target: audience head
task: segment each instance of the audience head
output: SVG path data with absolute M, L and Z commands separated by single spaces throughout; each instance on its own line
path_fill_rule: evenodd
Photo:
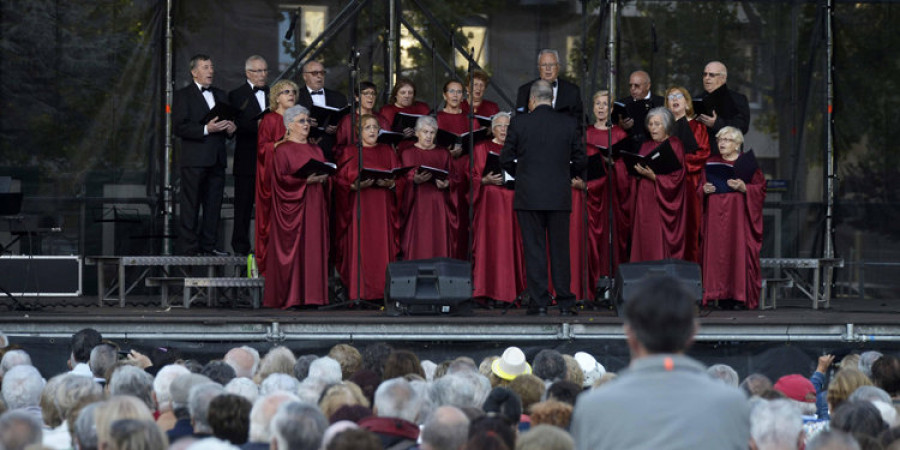
M 89 377 L 67 373 L 63 375 L 55 392 L 54 398 L 54 402 L 59 415 L 62 420 L 67 420 L 70 412 L 81 404 L 102 401 L 104 397 L 104 392 L 100 385 L 95 382 Z
M 56 405 L 56 398 L 63 380 L 66 374 L 60 374 L 53 377 L 44 384 L 40 394 L 39 403 L 42 418 L 45 425 L 52 428 L 56 428 L 63 422 L 64 418 L 60 413 Z
M 162 367 L 157 373 L 153 383 L 153 394 L 155 398 L 158 410 L 161 412 L 173 411 L 172 396 L 170 388 L 174 380 L 180 376 L 191 374 L 184 366 L 176 364 L 171 364 Z
M 585 352 L 577 352 L 574 356 L 575 361 L 577 362 L 583 374 L 583 379 L 582 386 L 586 388 L 592 386 L 601 377 L 607 372 L 604 366 L 598 362 L 594 356 Z
M 32 366 L 32 362 L 28 353 L 20 349 L 14 349 L 6 352 L 0 360 L 0 378 L 5 377 L 6 373 L 14 367 L 22 365 Z
M 383 375 L 384 379 L 389 379 L 399 377 L 404 377 L 411 374 L 420 376 L 423 379 L 425 379 L 425 375 L 418 357 L 413 352 L 406 350 L 394 350 L 388 356 L 385 362 Z
M 563 429 L 559 427 L 545 424 L 534 425 L 517 439 L 516 443 L 515 450 L 573 450 L 575 447 L 572 437 Z
M 291 450 L 318 450 L 321 446 L 323 435 L 328 425 L 326 418 L 316 406 L 293 401 L 282 404 L 273 418 L 272 423 L 272 449 Z
M 374 411 L 377 416 L 382 417 L 398 418 L 415 423 L 418 417 L 421 403 L 421 400 L 413 387 L 403 378 L 393 378 L 385 381 L 380 385 L 376 391 L 375 396 Z
M 311 363 L 319 357 L 311 353 L 298 357 L 294 366 L 293 371 L 294 377 L 301 381 L 305 380 L 308 376 Z
M 232 394 L 239 395 L 245 398 L 252 404 L 256 402 L 260 395 L 259 387 L 251 379 L 240 377 L 236 377 L 229 382 L 224 388 L 225 392 Z
M 482 407 L 483 411 L 489 415 L 494 414 L 506 420 L 509 424 L 518 425 L 522 411 L 522 402 L 518 395 L 513 391 L 504 387 L 495 387 L 489 394 Z
M 847 401 L 881 401 L 887 403 L 891 403 L 891 396 L 884 390 L 876 386 L 867 385 L 858 387 L 849 397 Z
M 854 402 L 847 401 L 843 403 L 831 413 L 830 427 L 856 435 L 862 435 L 870 437 L 877 437 L 888 428 L 879 411 L 871 402 L 860 401 Z
M 190 444 L 186 447 L 186 450 L 239 450 L 240 447 L 235 446 L 228 442 L 214 437 L 209 437 L 201 439 L 190 438 L 191 440 Z M 180 443 L 186 439 L 184 438 L 178 441 Z M 170 450 L 178 450 L 171 447 Z
M 224 356 L 223 361 L 234 369 L 235 377 L 248 378 L 252 378 L 255 373 L 257 361 L 253 354 L 244 347 L 237 347 L 229 350 Z
M 293 376 L 281 373 L 273 373 L 264 379 L 260 385 L 259 389 L 260 395 L 267 395 L 277 391 L 281 391 L 293 393 L 297 392 L 300 385 L 299 381 L 295 378 Z
M 14 410 L 10 410 L 0 416 L 0 448 L 7 450 L 23 450 L 32 445 L 37 445 L 41 444 L 43 437 L 42 425 L 36 417 L 24 411 Z
M 255 381 L 260 383 L 273 373 L 280 373 L 293 375 L 293 369 L 296 359 L 290 349 L 282 346 L 278 346 L 269 351 L 261 361 L 259 367 L 258 371 L 255 375 Z
M 358 425 L 354 421 L 346 420 L 340 420 L 338 421 L 334 421 L 328 426 L 323 434 L 322 439 L 321 449 L 327 448 L 333 438 L 338 434 L 346 430 L 353 429 L 359 429 Z
M 671 353 L 683 353 L 691 344 L 696 328 L 694 313 L 694 299 L 679 280 L 670 276 L 654 276 L 647 278 L 645 282 L 625 305 L 625 331 L 633 358 L 642 357 L 648 354 Z
M 106 379 L 110 375 L 109 371 L 115 366 L 118 361 L 118 348 L 112 344 L 106 343 L 101 343 L 93 348 L 90 352 L 89 362 L 89 366 L 94 377 Z
M 184 409 L 188 409 L 189 397 L 191 387 L 212 382 L 208 377 L 194 373 L 187 374 L 175 377 L 170 386 L 171 401 L 173 406 L 173 410 Z
M 144 402 L 134 397 L 127 395 L 120 396 L 112 396 L 107 400 L 97 404 L 94 415 L 97 438 L 97 448 L 104 449 L 108 447 L 111 439 L 111 427 L 113 422 L 123 419 L 154 420 L 151 412 Z
M 516 393 L 520 397 L 522 404 L 522 409 L 526 414 L 530 413 L 532 405 L 540 402 L 543 397 L 546 390 L 546 386 L 540 378 L 530 374 L 524 374 L 518 376 L 510 382 L 507 387 Z
M 201 374 L 206 376 L 215 382 L 224 385 L 236 377 L 236 372 L 232 366 L 223 361 L 211 361 L 206 364 L 201 372 Z
M 832 428 L 833 429 L 821 431 L 806 442 L 805 450 L 860 450 L 859 444 L 853 436 L 843 431 Z
M 217 383 L 211 382 L 191 387 L 188 399 L 188 404 L 190 416 L 192 421 L 195 434 L 207 433 L 211 434 L 213 431 L 209 423 L 209 414 L 210 404 L 213 398 L 221 394 L 224 390 L 222 386 Z
M 714 364 L 707 369 L 707 373 L 714 379 L 718 380 L 729 386 L 738 387 L 739 383 L 739 378 L 737 373 L 731 366 L 724 364 Z
M 342 370 L 339 362 L 332 358 L 327 356 L 325 357 L 318 358 L 310 364 L 307 378 L 312 379 L 319 380 L 327 384 L 338 383 L 342 381 Z
M 356 348 L 348 344 L 337 344 L 330 349 L 328 356 L 338 361 L 342 372 L 342 379 L 346 380 L 356 372 L 362 368 L 362 355 Z
M 873 383 L 888 392 L 892 397 L 896 397 L 900 396 L 900 358 L 893 355 L 885 355 L 874 362 L 871 369 Z
M 758 450 L 777 449 L 798 449 L 804 440 L 803 420 L 799 412 L 789 400 L 779 399 L 781 400 L 763 400 L 757 401 L 751 412 L 750 418 L 751 448 Z
M 228 441 L 235 445 L 241 445 L 247 442 L 249 434 L 250 414 L 252 403 L 241 395 L 222 393 L 211 400 L 208 411 L 208 422 L 215 437 Z
M 253 406 L 250 413 L 250 419 L 249 442 L 260 443 L 270 443 L 272 436 L 270 425 L 281 404 L 292 401 L 299 401 L 298 396 L 285 392 L 277 392 L 261 397 Z
M 451 406 L 443 406 L 434 410 L 423 426 L 421 437 L 423 450 L 457 450 L 465 443 L 468 435 L 469 421 L 468 417 L 458 408 Z
M 547 390 L 547 394 L 546 395 L 547 399 L 554 399 L 572 405 L 574 405 L 576 398 L 582 391 L 582 387 L 571 382 L 565 381 L 564 380 L 553 383 Z
M 566 374 L 567 368 L 565 360 L 560 352 L 552 349 L 543 349 L 537 353 L 533 361 L 533 374 L 547 382 L 553 382 L 559 380 L 564 379 Z
M 331 440 L 325 450 L 380 450 L 384 448 L 382 442 L 376 434 L 363 429 L 355 428 L 353 429 L 347 429 L 336 434 Z
M 766 390 L 773 389 L 773 385 L 770 379 L 762 374 L 754 373 L 749 375 L 743 380 L 739 386 L 745 393 L 749 397 L 757 395 Z
M 72 435 L 73 443 L 73 447 L 79 450 L 98 450 L 98 443 L 97 430 L 95 424 L 95 416 L 97 407 L 102 403 L 96 402 L 87 405 L 80 410 L 75 421 Z
M 331 385 L 325 388 L 318 403 L 320 409 L 326 418 L 330 418 L 340 407 L 347 405 L 361 405 L 368 408 L 370 404 L 360 388 L 353 382 L 349 381 Z
M 168 440 L 166 435 L 156 424 L 153 420 L 121 419 L 113 422 L 110 427 L 110 433 L 109 450 L 164 450 L 168 448 Z
M 328 417 L 330 423 L 334 423 L 342 421 L 348 421 L 356 423 L 365 418 L 373 416 L 373 413 L 371 408 L 360 405 L 344 405 L 337 409 L 332 415 Z
M 2 395 L 8 410 L 12 410 L 37 406 L 40 404 L 42 391 L 44 388 L 45 383 L 38 370 L 34 367 L 30 365 L 21 365 L 13 367 L 4 375 L 2 385 Z
M 872 374 L 871 370 L 874 363 L 884 355 L 880 352 L 876 351 L 867 351 L 860 354 L 858 365 L 858 369 L 867 376 L 871 378 Z
M 532 368 L 526 360 L 524 352 L 517 347 L 513 346 L 507 348 L 500 357 L 493 361 L 491 367 L 492 373 L 502 380 L 509 382 L 521 374 L 532 374 Z
M 574 408 L 572 404 L 552 399 L 533 405 L 530 418 L 532 426 L 543 424 L 556 426 L 564 429 L 568 429 Z
M 872 382 L 861 372 L 855 369 L 842 368 L 835 375 L 828 386 L 827 395 L 827 399 L 830 409 L 834 411 L 844 403 L 855 390 L 861 386 L 872 385 Z
M 127 365 L 123 365 L 114 370 L 111 375 L 108 387 L 110 395 L 131 395 L 143 401 L 151 411 L 157 409 L 152 395 L 154 380 L 152 376 L 145 371 L 134 366 Z
M 486 448 L 501 448 L 514 449 L 515 443 L 516 431 L 513 424 L 511 424 L 505 419 L 498 416 L 486 415 L 470 421 L 468 440 L 465 448 L 467 449 L 471 447 L 473 439 L 479 439 L 492 438 L 504 445 L 501 447 L 492 446 Z M 475 447 L 479 449 L 485 447 Z
M 78 363 L 88 363 L 90 359 L 90 355 L 93 348 L 102 343 L 102 336 L 98 331 L 91 328 L 85 328 L 73 334 L 71 341 L 71 350 L 72 366 Z

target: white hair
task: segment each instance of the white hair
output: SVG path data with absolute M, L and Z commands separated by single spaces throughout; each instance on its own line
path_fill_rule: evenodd
M 871 379 L 872 375 L 872 365 L 879 359 L 884 355 L 880 352 L 876 351 L 866 351 L 861 354 L 859 358 L 858 365 L 859 370 Z
M 196 441 L 186 448 L 189 450 L 240 450 L 240 448 L 230 443 L 230 442 L 213 437 L 208 437 Z
M 750 417 L 750 429 L 751 437 L 759 450 L 787 448 L 796 448 L 803 431 L 803 420 L 800 413 L 791 402 L 781 399 L 767 401 L 765 400 L 758 401 L 752 409 Z
M 374 407 L 379 417 L 399 418 L 411 422 L 415 422 L 419 414 L 421 403 L 417 392 L 408 381 L 403 378 L 394 378 L 385 381 L 377 388 L 374 398 Z
M 883 421 L 887 424 L 889 428 L 897 427 L 899 423 L 897 411 L 894 406 L 890 403 L 879 400 L 872 400 L 871 403 L 877 408 L 881 415 Z
M 252 347 L 248 346 L 241 346 L 240 348 L 248 352 L 253 356 L 254 362 L 252 369 L 254 376 L 258 369 L 261 359 L 260 354 L 258 350 Z
M 224 386 L 225 392 L 241 396 L 253 403 L 260 397 L 260 391 L 259 386 L 250 379 L 238 377 L 233 379 Z
M 169 411 L 173 409 L 171 392 L 170 387 L 173 381 L 180 376 L 190 374 L 190 371 L 182 365 L 176 364 L 171 364 L 163 367 L 158 371 L 153 383 L 153 389 L 157 402 L 159 411 L 164 412 Z
M 190 416 L 192 420 L 195 433 L 211 433 L 212 429 L 208 421 L 209 406 L 212 400 L 223 392 L 222 386 L 217 383 L 211 382 L 193 386 L 190 391 L 188 402 Z
M 33 365 L 30 356 L 23 350 L 18 349 L 14 350 L 11 350 L 5 353 L 0 361 L 0 376 L 2 376 L 11 369 L 16 366 L 23 365 Z
M 260 397 L 254 404 L 250 413 L 250 424 L 249 429 L 248 442 L 266 443 L 270 443 L 272 436 L 270 425 L 281 404 L 291 401 L 299 401 L 298 397 L 292 394 L 285 392 L 276 392 L 274 393 Z
M 259 394 L 264 396 L 278 391 L 282 391 L 292 393 L 296 393 L 300 384 L 298 380 L 292 376 L 281 373 L 271 373 L 260 385 Z
M 335 383 L 329 383 L 317 378 L 307 377 L 300 384 L 297 391 L 297 395 L 300 399 L 302 401 L 307 403 L 318 404 L 319 399 L 324 391 L 325 387 Z
M 554 49 L 542 49 L 539 53 L 537 59 L 539 65 L 540 63 L 540 59 L 542 55 L 547 54 L 551 54 L 555 57 L 557 62 L 561 61 L 560 60 L 558 51 Z
M 128 365 L 124 365 L 114 370 L 110 378 L 108 388 L 110 395 L 130 395 L 139 399 L 152 411 L 156 409 L 151 393 L 152 393 L 154 380 L 152 376 L 143 370 L 137 367 Z
M 38 370 L 34 367 L 30 365 L 20 365 L 11 368 L 3 377 L 2 386 L 2 395 L 8 409 L 10 410 L 35 406 L 39 405 L 41 395 L 45 382 Z
M 326 356 L 324 357 L 318 358 L 310 364 L 309 372 L 307 378 L 316 378 L 321 380 L 328 384 L 334 383 L 338 383 L 342 381 L 342 373 L 340 363 L 334 359 Z
M 707 373 L 714 379 L 722 382 L 727 385 L 735 387 L 739 387 L 739 378 L 737 373 L 731 366 L 724 364 L 716 364 L 711 366 L 707 369 Z

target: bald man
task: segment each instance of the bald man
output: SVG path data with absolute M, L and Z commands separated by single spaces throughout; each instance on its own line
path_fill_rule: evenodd
M 707 127 L 711 154 L 718 154 L 718 148 L 715 134 L 725 126 L 731 126 L 739 129 L 745 134 L 749 131 L 750 115 L 748 100 L 746 96 L 729 89 L 727 85 L 727 67 L 719 61 L 712 61 L 705 66 L 702 76 L 704 92 L 694 96 L 695 109 L 702 113 L 696 118 Z
M 617 121 L 619 126 L 623 128 L 637 146 L 649 136 L 645 124 L 645 119 L 649 110 L 655 107 L 664 106 L 665 101 L 662 96 L 651 94 L 651 79 L 647 72 L 640 70 L 631 73 L 629 80 L 629 89 L 630 95 L 619 99 L 617 103 L 624 104 L 628 115 L 612 119 Z

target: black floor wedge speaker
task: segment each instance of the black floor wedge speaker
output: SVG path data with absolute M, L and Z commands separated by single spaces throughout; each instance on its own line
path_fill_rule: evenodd
M 419 314 L 430 315 L 450 314 L 450 315 L 471 313 L 472 284 L 471 277 L 471 264 L 465 261 L 447 258 L 435 258 L 431 259 L 403 261 L 388 264 L 385 293 L 385 312 L 389 315 Z
M 696 263 L 672 259 L 623 264 L 619 265 L 613 289 L 613 297 L 618 316 L 624 317 L 624 305 L 650 276 L 667 275 L 680 280 L 696 302 L 700 302 L 703 295 L 700 266 Z

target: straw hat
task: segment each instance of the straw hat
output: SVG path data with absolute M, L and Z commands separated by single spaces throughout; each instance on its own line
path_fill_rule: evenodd
M 507 348 L 503 353 L 501 357 L 495 360 L 492 364 L 492 372 L 501 379 L 507 380 L 511 380 L 515 378 L 519 375 L 531 373 L 531 367 L 527 362 L 524 353 L 517 347 L 513 346 Z

